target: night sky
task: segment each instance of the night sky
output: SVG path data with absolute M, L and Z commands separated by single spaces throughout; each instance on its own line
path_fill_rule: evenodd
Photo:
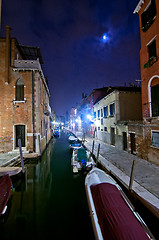
M 134 15 L 133 11 L 140 0 L 137 0 L 80 0 L 2 0 L 2 23 L 1 36 L 4 36 L 4 27 L 7 23 L 12 29 L 11 36 L 17 38 L 19 44 L 30 46 L 40 46 L 44 62 L 43 69 L 45 76 L 49 78 L 50 104 L 55 110 L 58 115 L 63 115 L 81 101 L 82 93 L 88 94 L 95 88 L 99 88 L 105 86 L 129 85 L 130 81 L 135 83 L 135 79 L 140 79 L 140 62 L 139 57 L 140 43 L 139 24 L 138 15 Z

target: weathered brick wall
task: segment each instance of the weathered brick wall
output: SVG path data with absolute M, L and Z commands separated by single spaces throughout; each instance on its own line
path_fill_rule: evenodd
M 33 135 L 34 133 L 35 144 L 38 134 L 42 140 L 41 145 L 41 149 L 44 150 L 46 145 L 45 132 L 46 132 L 45 128 L 44 123 L 48 122 L 47 131 L 47 142 L 49 141 L 51 136 L 50 125 L 50 121 L 49 116 L 44 115 L 44 104 L 49 104 L 49 99 L 39 71 L 15 71 L 14 66 L 14 61 L 18 55 L 20 60 L 21 58 L 20 54 L 16 46 L 16 39 L 10 39 L 11 53 L 11 59 L 10 59 L 8 84 L 6 84 L 5 71 L 6 71 L 5 64 L 6 59 L 5 55 L 6 39 L 0 39 L 0 152 L 6 152 L 11 151 L 15 149 L 15 125 L 25 125 L 25 136 L 26 150 L 31 152 L 36 151 L 36 147 L 33 143 Z M 24 101 L 20 102 L 15 100 L 15 91 L 16 83 L 18 79 L 22 79 L 24 83 Z M 32 80 L 33 82 L 33 88 L 34 92 L 32 97 Z M 43 125 L 41 131 L 41 120 Z M 45 100 L 43 94 L 45 93 L 46 95 Z M 43 131 L 42 136 L 41 135 Z
M 156 17 L 153 23 L 149 29 L 145 32 L 143 32 L 142 27 L 141 16 L 147 6 L 150 1 L 149 0 L 145 0 L 140 11 L 139 11 L 140 31 L 141 44 L 140 57 L 141 81 L 142 80 L 141 85 L 142 83 L 142 104 L 147 103 L 149 102 L 148 91 L 148 84 L 151 78 L 156 75 L 159 76 L 159 59 L 151 66 L 147 68 L 144 68 L 144 64 L 148 62 L 149 58 L 148 48 L 148 44 L 153 40 L 154 37 L 156 40 L 156 49 L 157 57 L 159 57 L 159 37 L 158 33 L 159 25 L 159 0 L 156 0 L 156 10 L 157 12 Z M 157 78 L 153 84 L 154 85 L 159 84 L 159 78 Z M 143 109 L 143 117 L 145 117 L 144 108 Z

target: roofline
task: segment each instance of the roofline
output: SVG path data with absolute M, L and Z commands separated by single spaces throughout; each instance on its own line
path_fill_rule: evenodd
M 133 12 L 134 14 L 138 14 L 139 10 L 140 11 L 142 4 L 144 4 L 145 0 L 140 0 L 138 4 Z

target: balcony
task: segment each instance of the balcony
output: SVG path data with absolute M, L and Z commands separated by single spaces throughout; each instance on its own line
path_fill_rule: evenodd
M 144 63 L 144 68 L 148 68 L 152 66 L 158 59 L 157 57 L 151 57 L 145 65 Z
M 144 117 L 158 117 L 159 115 L 159 103 L 156 103 L 151 102 L 143 104 L 143 109 Z

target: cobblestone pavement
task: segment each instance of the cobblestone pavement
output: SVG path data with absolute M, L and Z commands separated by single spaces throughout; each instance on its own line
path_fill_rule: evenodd
M 137 160 L 136 161 L 134 172 L 134 180 L 149 191 L 154 195 L 159 198 L 159 167 L 146 161 L 146 160 L 140 158 L 134 155 L 127 153 L 128 152 L 118 150 L 114 147 L 97 140 L 95 142 L 95 150 L 97 151 L 99 143 L 100 143 L 100 153 L 105 159 L 109 161 L 119 169 L 127 175 L 130 177 L 133 160 Z M 91 139 L 87 139 L 86 146 L 92 146 L 93 142 L 93 140 Z

